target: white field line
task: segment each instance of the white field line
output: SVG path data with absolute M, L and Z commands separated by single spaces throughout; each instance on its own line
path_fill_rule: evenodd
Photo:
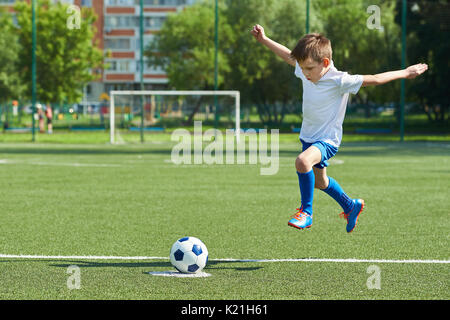
M 57 162 L 53 162 L 31 161 L 20 161 L 16 160 L 0 159 L 0 164 L 21 164 L 26 165 L 47 166 L 59 166 L 80 167 L 119 167 L 123 166 L 119 164 L 109 164 L 87 163 L 77 163 Z
M 255 262 L 259 263 L 276 262 L 324 262 L 347 263 L 383 263 L 418 264 L 450 264 L 450 260 L 429 260 L 409 259 L 403 260 L 381 259 L 338 259 L 316 258 L 281 259 L 237 259 L 225 258 L 223 259 L 210 259 L 210 261 L 227 262 Z M 168 260 L 168 257 L 159 257 L 155 256 L 151 257 L 145 256 L 73 256 L 29 255 L 22 255 L 0 254 L 0 258 L 25 259 L 71 259 L 94 260 Z
M 49 255 L 18 255 L 4 254 L 0 254 L 0 258 L 28 259 L 72 259 L 95 260 L 166 260 L 170 258 L 166 257 L 156 257 L 134 256 L 74 256 L 63 256 L 53 255 L 55 256 Z

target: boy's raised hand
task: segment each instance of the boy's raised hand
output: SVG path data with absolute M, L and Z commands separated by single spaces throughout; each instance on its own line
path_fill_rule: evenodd
M 256 40 L 261 41 L 265 39 L 266 37 L 264 32 L 264 28 L 258 24 L 256 24 L 251 31 L 251 33 L 255 38 Z
M 291 50 L 284 46 L 272 40 L 265 35 L 264 29 L 261 25 L 257 24 L 253 26 L 252 31 L 250 31 L 256 40 L 268 48 L 281 58 L 286 62 L 291 65 L 295 67 L 296 63 L 294 59 L 290 56 Z
M 428 65 L 426 64 L 417 64 L 415 65 L 409 66 L 409 67 L 405 69 L 407 73 L 406 78 L 409 79 L 413 79 L 418 76 L 425 72 L 428 68 Z

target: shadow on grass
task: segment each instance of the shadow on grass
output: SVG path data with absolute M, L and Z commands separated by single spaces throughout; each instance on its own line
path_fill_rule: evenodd
M 442 141 L 434 142 L 427 141 L 425 142 L 350 142 L 342 143 L 337 154 L 340 156 L 388 156 L 413 156 L 436 155 L 450 155 L 450 143 Z M 290 149 L 292 150 L 280 150 L 278 155 L 285 157 L 296 157 L 301 151 L 301 145 L 299 144 L 298 150 Z
M 37 145 L 27 147 L 14 145 L 5 147 L 0 144 L 0 154 L 37 155 L 137 155 L 148 154 L 171 155 L 173 144 L 170 143 L 164 146 L 146 145 L 115 145 L 117 146 L 106 145 L 86 147 L 82 146 L 78 147 L 63 145 L 55 145 L 55 147 L 41 146 Z M 343 143 L 339 149 L 338 155 L 364 156 L 379 155 L 410 155 L 417 156 L 431 153 L 434 155 L 450 155 L 450 142 L 439 142 L 349 142 Z M 300 142 L 297 149 L 289 147 L 289 149 L 283 148 L 283 143 L 280 144 L 279 156 L 284 157 L 295 157 L 302 151 Z M 249 150 L 247 145 L 245 152 L 248 156 Z M 208 144 L 206 143 L 203 147 L 202 153 Z M 195 149 L 191 148 L 192 155 Z M 223 147 L 223 153 L 227 149 Z M 269 147 L 268 154 L 271 152 Z
M 80 268 L 163 268 L 174 269 L 171 263 L 167 261 L 136 262 L 103 262 L 75 260 L 71 261 L 64 260 L 64 263 L 49 264 L 48 266 L 68 269 L 67 268 L 74 265 Z M 249 263 L 245 261 L 218 261 L 210 260 L 204 270 L 224 270 L 229 269 L 237 271 L 254 271 L 264 268 L 260 266 L 248 267 L 243 267 L 229 266 L 232 264 Z M 25 261 L 30 262 L 63 262 L 60 260 L 36 259 L 36 260 L 14 260 L 1 260 L 1 262 L 21 262 Z

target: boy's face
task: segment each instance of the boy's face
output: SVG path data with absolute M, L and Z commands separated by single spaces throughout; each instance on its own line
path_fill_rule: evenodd
M 328 71 L 330 64 L 330 60 L 327 58 L 323 58 L 321 63 L 318 62 L 308 57 L 307 59 L 302 61 L 298 61 L 299 64 L 305 77 L 312 82 L 316 82 Z

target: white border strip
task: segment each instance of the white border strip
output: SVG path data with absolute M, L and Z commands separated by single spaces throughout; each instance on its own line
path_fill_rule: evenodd
M 450 264 L 450 260 L 424 260 L 412 259 L 406 260 L 372 259 L 340 259 L 310 258 L 288 259 L 235 259 L 227 258 L 225 259 L 210 259 L 210 261 L 227 262 L 256 262 L 260 263 L 273 262 L 324 262 L 347 263 L 392 263 L 415 264 Z M 94 260 L 168 260 L 168 257 L 164 257 L 128 256 L 73 256 L 29 255 L 22 255 L 0 254 L 0 258 L 25 259 L 71 259 Z

